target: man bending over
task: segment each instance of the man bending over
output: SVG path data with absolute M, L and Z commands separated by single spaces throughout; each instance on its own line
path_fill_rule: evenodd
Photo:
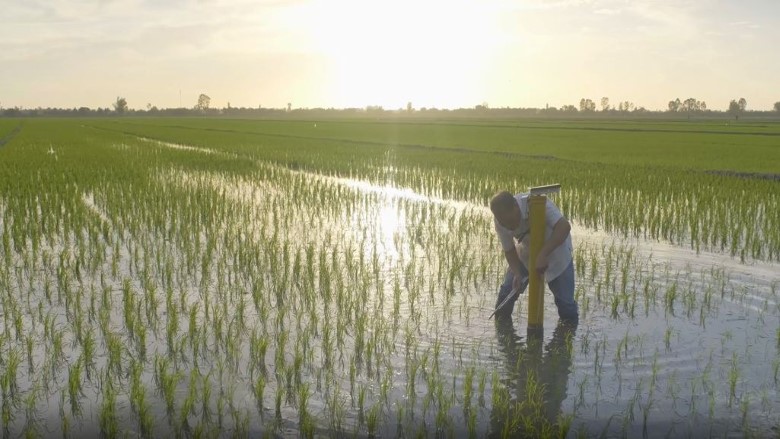
M 514 297 L 496 313 L 496 318 L 510 318 L 517 297 L 524 292 L 528 285 L 530 237 L 528 193 L 522 193 L 515 195 L 505 191 L 495 195 L 490 202 L 490 207 L 494 217 L 495 229 L 502 246 L 508 266 L 503 283 L 500 288 L 497 300 L 496 307 L 511 293 L 515 291 Z M 545 243 L 536 259 L 534 270 L 544 278 L 553 294 L 560 318 L 576 322 L 578 318 L 578 307 L 574 298 L 575 280 L 572 253 L 573 248 L 570 233 L 571 226 L 553 202 L 548 199 L 546 205 Z

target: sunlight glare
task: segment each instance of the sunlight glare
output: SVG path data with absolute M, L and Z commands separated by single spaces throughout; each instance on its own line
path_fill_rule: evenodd
M 395 238 L 396 233 L 403 233 L 405 225 L 405 219 L 402 213 L 398 208 L 397 203 L 385 197 L 385 202 L 382 204 L 378 213 L 378 223 L 379 227 L 377 231 L 377 238 L 384 251 L 384 256 L 394 262 L 399 256 L 399 249 L 396 247 Z
M 493 9 L 472 1 L 440 1 L 422 2 L 406 0 L 391 2 L 369 2 L 349 0 L 341 0 L 333 2 L 313 2 L 312 20 L 306 23 L 312 39 L 320 51 L 330 60 L 333 70 L 332 99 L 340 106 L 362 107 L 368 105 L 381 105 L 388 109 L 403 108 L 409 100 L 415 107 L 430 106 L 449 107 L 463 105 L 472 106 L 483 101 L 486 87 L 482 82 L 494 49 L 497 15 Z

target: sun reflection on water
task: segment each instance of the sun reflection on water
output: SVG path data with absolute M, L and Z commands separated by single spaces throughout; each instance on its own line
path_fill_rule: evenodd
M 406 224 L 406 220 L 405 216 L 397 204 L 391 200 L 385 199 L 379 207 L 376 224 L 375 238 L 378 242 L 379 246 L 383 249 L 383 255 L 395 262 L 400 257 L 400 250 L 396 244 L 395 239 L 396 235 L 403 234 Z

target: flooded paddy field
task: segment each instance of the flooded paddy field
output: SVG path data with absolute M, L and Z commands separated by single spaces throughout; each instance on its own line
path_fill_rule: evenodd
M 1 126 L 16 133 L 0 150 L 0 222 L 2 227 L 0 381 L 3 436 L 142 437 L 304 436 L 459 437 L 777 437 L 780 424 L 780 191 L 775 180 L 710 173 L 718 163 L 697 164 L 697 158 L 669 160 L 660 153 L 652 166 L 631 156 L 631 143 L 617 162 L 593 138 L 582 144 L 592 155 L 569 155 L 559 138 L 588 123 L 528 129 L 558 153 L 540 155 L 515 126 L 451 126 L 496 148 L 476 147 L 447 131 L 448 124 L 333 123 L 303 122 L 137 119 L 33 120 Z M 580 321 L 577 327 L 559 323 L 551 295 L 547 291 L 543 333 L 527 333 L 526 296 L 517 303 L 511 323 L 488 320 L 505 266 L 486 201 L 497 190 L 524 191 L 530 186 L 554 182 L 564 185 L 554 200 L 572 221 Z M 739 133 L 710 134 L 722 143 L 764 153 L 762 161 L 745 158 L 718 168 L 746 173 L 779 173 L 780 148 L 764 145 L 766 127 L 743 126 Z M 636 143 L 647 145 L 678 127 L 640 127 Z M 622 124 L 616 134 L 598 126 L 606 144 L 619 144 L 627 132 Z M 681 144 L 695 144 L 701 130 L 680 129 Z

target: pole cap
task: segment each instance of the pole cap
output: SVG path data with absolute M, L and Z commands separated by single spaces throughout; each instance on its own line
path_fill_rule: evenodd
M 560 193 L 560 184 L 553 184 L 549 185 L 533 187 L 529 189 L 530 195 L 543 195 L 556 193 Z

